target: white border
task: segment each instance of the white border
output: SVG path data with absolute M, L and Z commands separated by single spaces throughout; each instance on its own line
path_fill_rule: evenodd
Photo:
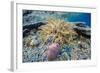
M 13 13 L 14 17 L 13 24 L 14 22 L 13 33 L 13 38 L 14 36 L 13 41 L 14 39 L 13 44 L 13 49 L 15 49 L 11 52 L 14 52 L 11 54 L 15 55 L 11 58 L 13 58 L 12 63 L 13 61 L 12 68 L 15 72 L 15 70 L 20 71 L 25 71 L 39 69 L 48 69 L 63 68 L 77 66 L 77 67 L 84 66 L 92 66 L 96 65 L 96 50 L 95 46 L 96 48 L 94 41 L 95 43 L 95 35 L 94 37 L 96 30 L 95 26 L 96 22 L 96 9 L 94 8 L 79 7 L 65 6 L 61 6 L 57 5 L 59 6 L 55 5 L 57 6 L 51 5 L 42 5 L 38 4 L 24 3 L 17 3 L 15 2 L 13 6 L 14 6 L 14 11 Z M 22 40 L 21 42 L 22 38 L 22 9 L 36 10 L 40 10 L 55 11 L 62 11 L 77 12 L 82 12 L 91 13 L 91 31 L 92 29 L 91 36 L 92 36 L 91 41 L 91 60 L 82 60 L 72 61 L 74 60 L 70 61 L 52 62 L 40 62 L 26 63 L 22 63 Z

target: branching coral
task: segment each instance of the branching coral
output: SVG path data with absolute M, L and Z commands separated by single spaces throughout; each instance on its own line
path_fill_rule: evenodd
M 48 23 L 47 24 L 40 27 L 41 31 L 39 31 L 42 37 L 44 42 L 46 42 L 51 35 L 52 37 L 53 42 L 51 43 L 57 43 L 61 44 L 70 43 L 72 40 L 73 42 L 73 36 L 77 35 L 77 33 L 73 30 L 72 29 L 72 25 L 69 23 L 63 21 L 63 20 L 51 18 L 52 19 L 48 19 Z

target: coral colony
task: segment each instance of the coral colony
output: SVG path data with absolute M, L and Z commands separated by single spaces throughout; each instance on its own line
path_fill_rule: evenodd
M 55 61 L 59 61 L 76 60 L 86 60 L 91 59 L 91 29 L 90 31 L 91 25 L 91 14 L 89 13 L 70 12 L 65 12 L 45 11 L 27 10 L 23 10 L 23 40 L 22 57 L 23 63 L 30 62 L 38 62 Z

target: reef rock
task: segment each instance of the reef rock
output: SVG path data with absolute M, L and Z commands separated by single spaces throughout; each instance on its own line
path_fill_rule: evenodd
M 91 36 L 91 29 L 89 27 L 82 23 L 76 23 L 73 29 L 80 35 L 84 36 L 82 37 L 90 38 Z
M 36 23 L 28 25 L 23 26 L 23 37 L 27 36 L 28 34 L 29 36 L 30 31 L 34 29 L 35 30 L 36 29 L 37 31 L 39 27 L 46 24 L 47 23 L 39 22 L 37 23 Z
M 32 10 L 23 10 L 23 16 L 25 16 L 32 13 Z

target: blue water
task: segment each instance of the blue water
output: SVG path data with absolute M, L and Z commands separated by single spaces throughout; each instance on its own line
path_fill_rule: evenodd
M 77 21 L 85 22 L 87 26 L 91 27 L 91 14 L 90 13 L 76 13 L 76 14 L 80 14 L 76 16 L 74 14 L 73 16 L 70 16 L 68 17 L 68 21 L 70 21 L 70 22 L 77 22 Z M 75 13 L 75 12 L 74 12 Z M 73 13 L 72 14 L 73 14 Z
M 46 11 L 32 10 L 33 11 L 27 10 L 23 10 L 23 12 L 27 11 L 31 11 L 27 13 L 30 13 L 28 15 L 24 14 L 26 15 L 22 14 L 24 15 L 23 18 L 23 23 L 26 24 L 33 23 L 41 21 L 45 22 L 43 21 L 47 21 L 47 19 L 51 17 L 55 18 L 62 19 L 67 22 L 67 21 L 72 22 L 85 22 L 85 26 L 86 25 L 90 27 L 91 27 L 91 13 L 87 13 L 77 12 L 67 12 L 53 11 Z

